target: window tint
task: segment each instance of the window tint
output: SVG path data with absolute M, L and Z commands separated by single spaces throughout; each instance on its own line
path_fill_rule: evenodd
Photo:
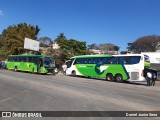
M 22 62 L 26 62 L 27 60 L 27 58 L 26 57 L 22 57 L 21 63 Z
M 32 62 L 37 63 L 38 61 L 38 57 L 33 57 L 32 60 Z
M 88 59 L 86 58 L 83 59 L 83 64 L 87 64 L 88 63 Z
M 90 62 L 90 64 L 96 64 L 97 62 L 97 58 L 89 58 Z
M 115 64 L 116 63 L 115 58 L 111 57 L 112 58 L 108 58 L 107 64 Z
M 113 57 L 108 57 L 110 58 L 106 57 L 107 58 L 103 57 L 99 57 L 101 58 L 77 58 L 74 63 L 75 64 L 117 64 L 118 62 L 118 60 Z
M 134 56 L 130 57 L 130 64 L 135 64 L 139 63 L 141 56 Z
M 26 57 L 26 62 L 32 62 L 32 57 Z
M 8 57 L 8 61 L 13 61 L 13 57 Z
M 141 56 L 122 56 L 120 57 L 116 57 L 116 58 L 118 62 L 118 63 L 123 64 L 136 64 L 140 62 Z
M 92 59 L 90 58 L 88 58 L 88 64 L 91 64 L 92 63 Z
M 105 58 L 97 58 L 97 63 L 100 64 L 104 64 L 105 62 Z
M 125 57 L 124 58 L 124 64 L 130 64 L 130 60 L 128 59 L 131 58 L 127 56 Z
M 92 59 L 85 58 L 78 58 L 76 59 L 74 64 L 89 64 L 87 63 L 92 61 L 91 60 Z M 89 61 L 89 60 L 90 60 L 90 61 Z
M 16 61 L 14 62 L 18 61 L 17 57 L 13 57 L 13 61 Z
M 82 59 L 83 60 L 82 58 L 77 58 L 74 63 L 75 64 L 82 64 L 83 63 Z
M 20 57 L 16 57 L 16 61 L 19 62 L 21 62 L 21 58 Z

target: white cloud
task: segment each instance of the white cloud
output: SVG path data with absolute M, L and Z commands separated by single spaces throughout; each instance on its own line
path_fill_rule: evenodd
M 2 10 L 0 10 L 0 16 L 3 16 L 4 14 Z

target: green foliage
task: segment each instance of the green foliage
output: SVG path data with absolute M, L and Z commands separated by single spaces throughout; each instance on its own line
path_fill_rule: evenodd
M 79 55 L 83 55 L 86 54 L 86 42 L 81 42 L 73 39 L 67 40 L 63 39 L 58 42 L 58 43 L 60 46 L 63 52 L 64 51 L 66 54 L 67 59 L 73 56 Z
M 54 50 L 53 49 L 51 53 L 56 59 L 56 65 L 59 69 L 63 63 L 68 59 L 71 57 L 78 55 L 82 55 L 86 54 L 86 42 L 83 42 L 72 39 L 67 40 L 66 36 L 64 36 L 64 33 L 60 33 L 54 41 L 55 42 L 60 46 L 60 49 Z
M 58 42 L 57 43 L 62 40 L 67 40 L 66 37 L 65 35 L 64 37 L 64 33 L 60 33 L 60 35 L 58 35 L 56 39 L 55 38 L 54 42 Z
M 128 43 L 128 47 L 127 47 L 129 51 L 132 51 L 136 53 L 145 52 L 155 52 L 157 49 L 159 43 L 160 45 L 160 36 L 152 35 L 150 36 L 144 36 L 139 38 L 132 43 Z
M 14 26 L 9 26 L 7 29 L 3 30 L 3 31 L 0 38 L 0 49 L 4 51 L 5 52 L 1 53 L 0 54 L 1 55 L 6 57 L 8 54 L 21 54 L 25 52 L 23 51 L 25 51 L 23 47 L 24 47 L 24 41 L 25 37 L 28 38 L 33 39 L 37 39 L 38 32 L 41 30 L 36 26 L 29 25 L 25 23 L 21 24 L 13 25 Z

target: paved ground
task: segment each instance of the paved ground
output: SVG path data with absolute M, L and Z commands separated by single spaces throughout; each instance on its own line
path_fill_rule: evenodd
M 72 77 L 66 76 L 60 73 L 56 75 L 40 75 L 21 72 L 16 72 L 4 70 L 0 70 L 0 110 L 3 111 L 160 111 L 160 81 L 156 81 L 156 86 L 147 87 L 145 82 L 133 83 L 119 83 L 111 82 L 103 80 L 86 78 Z M 92 119 L 96 120 L 99 119 L 121 119 L 119 118 L 109 118 L 111 117 L 103 118 L 98 118 L 91 117 L 87 118 L 83 118 L 87 120 Z M 139 119 L 145 119 L 150 120 L 151 118 L 144 117 Z M 138 118 L 132 118 L 122 118 L 127 120 L 130 119 L 136 119 Z M 67 119 L 75 119 L 75 118 L 64 118 Z M 54 119 L 52 118 L 44 118 L 47 119 Z M 63 119 L 61 118 L 53 118 L 56 119 Z M 151 119 L 157 119 L 156 117 Z M 5 118 L 6 120 L 10 118 Z M 77 120 L 81 118 L 76 118 Z

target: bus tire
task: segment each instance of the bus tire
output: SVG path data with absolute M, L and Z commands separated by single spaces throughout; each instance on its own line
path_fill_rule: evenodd
M 115 77 L 115 81 L 118 82 L 122 82 L 123 78 L 121 74 L 117 74 Z
M 74 77 L 76 77 L 76 71 L 72 71 L 72 74 L 70 74 Z
M 113 81 L 114 79 L 113 80 L 113 75 L 110 73 L 106 75 L 106 80 L 109 81 Z
M 17 66 L 15 66 L 14 71 L 17 72 L 18 71 Z

